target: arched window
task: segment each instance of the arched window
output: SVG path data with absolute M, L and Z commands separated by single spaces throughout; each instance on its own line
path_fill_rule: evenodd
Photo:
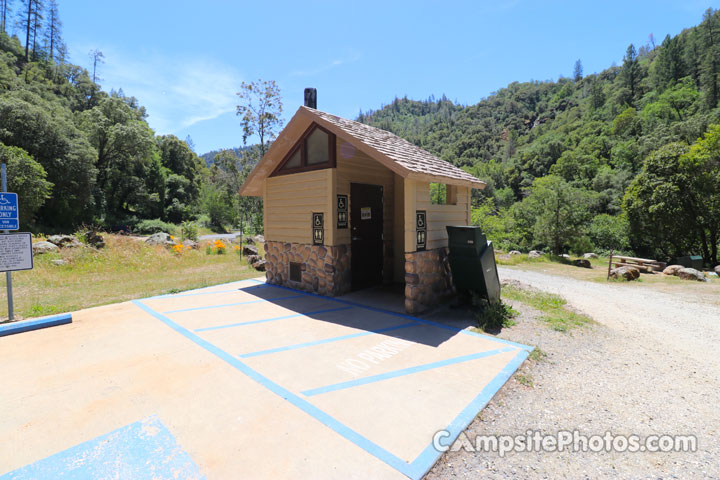
M 282 175 L 327 168 L 334 168 L 336 165 L 336 139 L 335 135 L 317 124 L 313 123 L 306 131 L 285 157 L 280 163 L 271 176 Z

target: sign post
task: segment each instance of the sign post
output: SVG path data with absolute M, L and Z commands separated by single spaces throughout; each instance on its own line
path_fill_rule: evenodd
M 17 194 L 12 193 L 7 193 L 7 179 L 6 164 L 2 163 L 0 167 L 1 169 L 1 177 L 2 189 L 0 192 L 0 228 L 3 229 L 5 234 L 9 234 L 9 230 L 19 230 L 19 212 L 17 198 Z M 7 296 L 8 306 L 8 317 L 10 321 L 14 321 L 14 312 L 11 271 L 9 269 L 6 273 Z M 32 246 L 30 246 L 31 263 L 32 261 Z

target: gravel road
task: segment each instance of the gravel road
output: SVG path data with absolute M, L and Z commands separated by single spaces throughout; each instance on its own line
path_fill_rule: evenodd
M 635 434 L 643 438 L 649 435 L 696 435 L 698 446 L 697 452 L 643 453 L 615 452 L 510 452 L 503 459 L 496 453 L 456 451 L 446 453 L 428 475 L 428 479 L 467 478 L 506 479 L 510 478 L 575 479 L 720 478 L 720 362 L 717 355 L 720 343 L 720 308 L 692 298 L 658 292 L 647 288 L 624 288 L 622 284 L 602 284 L 507 268 L 498 268 L 501 278 L 562 295 L 571 307 L 593 318 L 598 324 L 564 333 L 552 331 L 540 318 L 538 312 L 519 304 L 514 306 L 521 312 L 518 325 L 502 331 L 500 337 L 537 346 L 548 355 L 543 361 L 528 361 L 468 428 L 467 437 L 473 442 L 476 435 L 525 435 L 528 430 L 549 434 L 578 430 L 581 435 Z

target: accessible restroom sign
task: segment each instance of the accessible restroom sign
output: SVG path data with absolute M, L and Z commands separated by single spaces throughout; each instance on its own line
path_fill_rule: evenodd
M 19 225 L 18 197 L 16 193 L 8 193 L 4 192 L 0 194 L 0 230 L 19 230 Z

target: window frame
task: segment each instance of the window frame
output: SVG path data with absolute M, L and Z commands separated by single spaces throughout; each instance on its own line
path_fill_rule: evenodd
M 336 167 L 336 135 L 318 124 L 313 122 L 293 146 L 274 170 L 269 177 L 285 175 Z M 307 138 L 317 129 L 319 129 L 328 135 L 328 161 L 321 163 L 309 165 L 307 162 Z M 288 162 L 295 154 L 299 149 L 301 153 L 301 165 L 298 167 L 283 169 Z

